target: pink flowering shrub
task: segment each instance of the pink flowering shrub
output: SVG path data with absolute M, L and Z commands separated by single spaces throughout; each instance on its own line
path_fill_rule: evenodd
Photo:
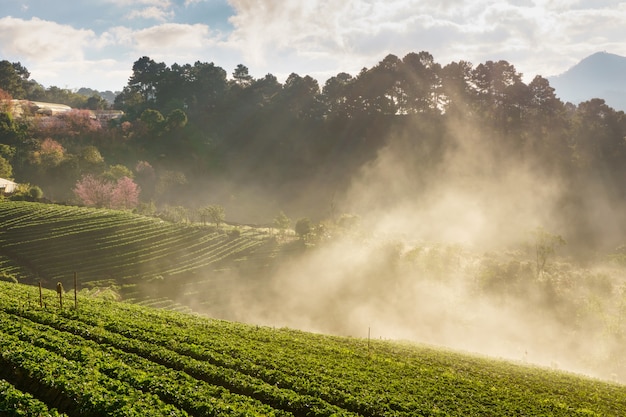
M 137 206 L 139 199 L 140 188 L 131 178 L 124 176 L 117 181 L 111 192 L 111 207 L 119 209 L 131 209 Z
M 101 126 L 91 111 L 82 109 L 73 109 L 58 116 L 59 119 L 64 122 L 64 131 L 71 136 L 76 136 L 90 132 L 94 132 L 101 129 Z
M 30 156 L 33 163 L 42 165 L 46 167 L 51 167 L 58 166 L 62 162 L 66 155 L 66 151 L 62 145 L 54 139 L 46 138 L 40 144 L 38 150 L 32 152 Z
M 123 177 L 115 182 L 108 181 L 94 177 L 90 175 L 85 175 L 76 184 L 74 191 L 75 196 L 85 205 L 101 208 L 124 209 L 132 209 L 138 205 L 140 189 L 137 185 L 131 178 Z

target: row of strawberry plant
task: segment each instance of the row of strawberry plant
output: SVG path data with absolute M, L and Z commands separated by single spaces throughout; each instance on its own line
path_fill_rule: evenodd
M 186 262 L 181 263 L 166 271 L 170 275 L 205 267 L 209 265 L 214 264 L 225 259 L 260 246 L 263 243 L 259 241 L 240 238 L 226 242 L 214 250 L 205 252 L 201 252 L 196 256 L 186 260 Z
M 148 248 L 144 246 L 138 248 L 135 254 L 136 258 L 129 258 L 127 253 L 120 254 L 118 258 L 113 258 L 113 264 L 105 266 L 94 264 L 87 268 L 80 271 L 86 274 L 102 271 L 104 267 L 109 274 L 123 273 L 126 279 L 135 276 L 148 274 L 173 275 L 200 269 L 216 263 L 239 253 L 249 251 L 262 245 L 262 241 L 241 238 L 233 240 L 218 234 L 198 239 L 194 236 L 186 236 L 180 239 L 180 248 L 172 247 L 162 243 L 156 247 Z
M 36 259 L 38 264 L 52 280 L 62 279 L 67 273 L 68 266 L 66 263 L 69 255 L 77 262 L 69 268 L 89 274 L 104 270 L 109 277 L 116 272 L 110 268 L 115 266 L 110 264 L 110 256 L 100 256 L 101 261 L 84 263 L 79 260 L 94 261 L 92 257 L 85 256 L 98 250 L 100 254 L 106 255 L 110 253 L 101 251 L 108 241 L 104 238 L 104 245 L 98 245 L 98 239 L 94 239 L 94 231 L 108 231 L 103 237 L 113 237 L 117 235 L 109 232 L 115 229 L 112 225 L 98 221 L 95 225 L 87 225 L 90 232 L 85 232 L 85 225 L 77 224 L 74 229 L 62 230 L 63 234 L 55 234 L 55 227 L 42 227 L 38 229 L 39 234 L 34 236 L 29 243 L 28 237 L 14 238 L 12 243 L 23 257 Z M 157 259 L 161 256 L 171 255 L 173 248 L 171 244 L 163 247 L 161 255 L 147 250 L 151 246 L 143 245 L 138 249 L 150 255 L 150 259 Z M 179 247 L 184 248 L 191 239 L 187 232 L 181 230 L 175 240 L 169 243 L 180 242 Z M 109 216 L 109 220 L 120 220 L 115 225 L 128 223 L 133 218 L 125 215 Z M 159 241 L 171 239 L 171 233 L 167 233 L 167 228 L 160 228 L 162 232 Z M 137 259 L 129 258 L 127 262 L 117 269 L 122 271 L 130 265 L 137 263 Z M 128 256 L 128 249 L 120 246 L 118 253 L 122 256 Z M 60 250 L 54 251 L 44 250 L 53 244 Z M 84 243 L 73 234 L 83 234 L 82 238 L 87 240 Z M 53 213 L 56 206 L 50 206 Z M 171 226 L 168 231 L 173 231 Z M 9 247 L 11 243 L 5 246 Z
M 102 237 L 96 239 L 99 249 L 104 250 L 112 250 L 116 248 L 122 247 L 126 249 L 130 246 L 139 246 L 140 244 L 149 246 L 153 244 L 161 242 L 165 239 L 175 240 L 174 231 L 172 228 L 150 223 L 146 224 L 137 224 L 133 227 L 117 230 L 115 234 Z
M 73 222 L 67 227 L 65 227 L 61 230 L 56 229 L 51 222 L 45 222 L 40 225 L 30 225 L 20 230 L 9 229 L 2 232 L 6 240 L 12 238 L 13 242 L 10 243 L 9 246 L 26 250 L 30 250 L 34 251 L 39 250 L 46 246 L 50 241 L 59 242 L 66 242 L 70 244 L 75 245 L 85 242 L 91 242 L 100 236 L 106 237 L 121 229 L 134 223 L 129 219 L 115 219 L 111 218 L 95 222 Z
M 126 215 L 117 215 L 103 213 L 102 215 L 94 216 L 87 212 L 60 212 L 51 207 L 50 212 L 55 214 L 52 217 L 49 212 L 45 215 L 21 220 L 18 224 L 6 225 L 5 231 L 8 233 L 19 233 L 24 239 L 18 243 L 28 243 L 32 244 L 45 238 L 45 234 L 49 234 L 55 237 L 59 237 L 70 236 L 75 234 L 89 232 L 103 228 L 119 227 L 133 224 L 133 218 Z M 36 210 L 35 214 L 43 214 L 44 212 Z
M 140 317 L 143 311 L 134 311 L 133 327 L 115 320 L 115 313 L 107 325 L 110 330 L 125 334 L 203 361 L 209 361 L 223 368 L 227 367 L 260 378 L 268 383 L 278 383 L 297 392 L 310 394 L 366 415 L 409 415 L 431 409 L 466 410 L 511 410 L 517 408 L 523 412 L 530 413 L 554 408 L 554 402 L 549 397 L 561 394 L 554 390 L 547 393 L 536 387 L 541 383 L 525 368 L 513 367 L 503 374 L 509 379 L 502 382 L 504 386 L 510 385 L 519 386 L 517 390 L 525 395 L 526 404 L 511 403 L 510 398 L 494 399 L 487 383 L 492 377 L 468 372 L 459 356 L 451 356 L 455 361 L 449 363 L 438 373 L 429 372 L 428 356 L 414 356 L 399 363 L 389 362 L 384 356 L 380 361 L 376 354 L 364 353 L 363 341 L 338 341 L 324 337 L 305 337 L 299 332 L 271 332 L 272 344 L 254 342 L 257 334 L 267 338 L 267 332 L 214 321 L 210 326 L 198 327 L 186 324 L 194 319 L 163 312 L 149 312 L 144 321 Z M 471 401 L 462 400 L 442 394 L 441 388 L 453 390 Z M 563 415 L 576 415 L 573 405 L 552 412 Z M 330 351 L 329 347 L 338 345 L 345 352 L 339 355 Z M 306 356 L 296 353 L 294 358 L 287 353 L 307 351 Z M 576 379 L 569 378 L 570 388 L 577 385 Z M 581 397 L 580 402 L 583 406 L 592 400 Z M 474 361 L 469 361 L 474 369 Z
M 64 218 L 60 225 L 52 224 L 48 221 L 43 223 L 55 236 L 63 236 L 87 233 L 94 231 L 98 231 L 102 229 L 120 229 L 138 226 L 139 218 L 130 216 L 125 214 L 110 214 L 96 217 L 94 216 L 84 216 L 72 218 Z
M 42 224 L 37 225 L 37 218 L 32 218 L 12 227 L 4 227 L 0 234 L 5 242 L 3 246 L 5 251 L 10 250 L 13 257 L 19 255 L 20 259 L 34 260 L 33 264 L 46 276 L 50 275 L 45 266 L 45 259 L 42 266 L 41 258 L 50 255 L 54 256 L 59 251 L 50 251 L 50 247 L 62 248 L 69 247 L 75 248 L 81 244 L 75 238 L 63 240 L 55 230 L 55 224 L 67 224 L 68 219 L 77 218 L 91 213 L 88 211 L 75 208 L 59 208 L 63 206 L 45 205 L 45 209 L 34 207 L 28 203 L 21 203 L 24 209 L 29 209 L 46 220 Z M 47 214 L 61 212 L 68 211 L 67 216 L 60 215 L 48 218 Z M 76 222 L 78 224 L 71 226 L 75 229 L 80 228 L 81 222 Z M 98 221 L 106 220 L 106 216 L 100 215 Z M 27 243 L 30 235 L 36 242 Z M 4 212 L 5 206 L 2 204 L 0 212 Z M 2 226 L 6 226 L 5 218 Z M 101 226 L 106 226 L 103 222 Z M 11 249 L 11 245 L 16 246 Z
M 128 263 L 115 262 L 115 268 L 122 269 L 137 264 L 148 264 L 162 259 L 179 258 L 181 254 L 185 254 L 186 248 L 190 245 L 197 244 L 197 240 L 203 236 L 199 236 L 187 234 L 184 230 L 179 230 L 172 233 L 163 233 L 155 244 L 147 245 L 145 242 L 140 245 L 130 245 L 122 251 L 118 251 L 113 259 L 118 259 Z M 204 241 L 213 242 L 218 245 L 222 242 L 222 237 L 218 235 L 213 235 L 205 238 Z
M 23 273 L 21 265 L 15 263 L 11 258 L 4 256 L 0 255 L 0 272 L 5 272 L 9 274 L 18 274 L 20 277 Z
M 231 384 L 242 389 L 251 384 L 241 385 L 241 381 L 256 381 L 255 386 L 268 388 L 274 382 L 293 398 L 335 398 L 321 402 L 348 401 L 343 410 L 355 410 L 362 415 L 555 415 L 559 416 L 596 415 L 618 416 L 626 410 L 626 396 L 622 387 L 578 378 L 563 374 L 548 373 L 544 370 L 501 363 L 433 349 L 423 349 L 371 340 L 371 351 L 363 340 L 330 337 L 283 329 L 278 330 L 254 327 L 163 311 L 151 310 L 131 305 L 93 301 L 86 303 L 78 313 L 65 310 L 61 316 L 46 312 L 44 318 L 68 333 L 75 333 L 103 344 L 109 344 L 127 353 L 133 353 L 172 369 L 183 369 L 190 375 L 202 380 L 212 377 L 228 381 L 217 385 Z M 25 310 L 25 314 L 38 314 L 39 309 Z M 326 384 L 328 391 L 323 393 L 318 386 Z M 320 394 L 302 395 L 316 389 Z M 304 413 L 308 410 L 303 406 L 297 409 Z M 145 337 L 155 342 L 139 341 Z M 213 359 L 197 359 L 206 356 Z
M 162 346 L 193 361 L 208 362 L 222 369 L 228 369 L 262 381 L 270 385 L 278 385 L 301 395 L 318 398 L 342 408 L 368 416 L 385 415 L 393 411 L 396 416 L 413 415 L 422 406 L 417 402 L 410 410 L 406 410 L 407 404 L 406 397 L 417 393 L 407 391 L 407 387 L 399 392 L 404 399 L 402 407 L 394 408 L 386 384 L 372 384 L 373 379 L 380 378 L 377 371 L 368 372 L 369 368 L 366 357 L 356 358 L 364 362 L 349 364 L 354 369 L 360 369 L 358 373 L 352 373 L 350 380 L 320 372 L 321 369 L 333 369 L 333 358 L 328 356 L 328 349 L 322 349 L 318 356 L 308 343 L 297 347 L 306 350 L 308 354 L 304 357 L 288 358 L 284 353 L 273 355 L 271 351 L 277 350 L 275 345 L 268 351 L 263 348 L 263 344 L 255 342 L 255 332 L 225 335 L 223 326 L 208 332 L 206 328 L 194 333 L 176 321 L 166 320 L 169 325 L 153 317 L 145 321 L 136 316 L 131 323 L 110 317 L 105 325 L 107 329 L 152 345 Z M 338 365 L 343 365 L 351 357 L 339 356 Z M 360 379 L 363 384 L 357 392 L 354 391 L 355 385 Z M 282 337 L 280 342 L 285 342 L 290 339 Z M 424 384 L 419 384 L 420 391 Z M 298 348 L 291 352 L 298 352 Z M 374 397 L 377 401 L 371 402 Z
M 46 208 L 46 205 L 35 203 L 29 204 L 22 202 L 1 201 L 0 220 L 8 229 L 14 225 L 27 224 L 27 220 L 32 219 L 49 218 L 54 218 L 57 212 L 56 207 L 51 209 Z
M 266 360 L 276 350 L 274 346 L 270 351 L 265 351 L 262 344 L 254 344 L 258 331 L 242 333 L 214 325 L 198 327 L 188 325 L 190 319 L 186 317 L 181 321 L 177 320 L 177 316 L 164 316 L 165 312 L 154 313 L 150 312 L 148 316 L 142 316 L 143 311 L 139 310 L 132 313 L 134 320 L 118 320 L 117 314 L 107 315 L 106 313 L 97 315 L 99 321 L 108 320 L 107 328 L 124 335 L 169 348 L 187 356 L 202 360 L 207 360 L 220 366 L 228 367 L 256 376 L 262 375 L 265 369 L 282 368 L 285 364 L 275 363 L 274 359 Z M 276 383 L 276 377 L 281 376 L 281 384 L 288 384 L 289 378 L 285 372 L 272 371 L 268 377 L 270 383 Z M 321 348 L 317 358 L 328 365 L 328 348 Z M 311 389 L 315 383 L 308 375 L 306 381 L 300 381 Z M 280 343 L 286 343 L 292 338 L 283 336 Z M 293 371 L 300 376 L 304 373 L 301 368 Z M 306 340 L 309 353 L 313 352 L 309 345 L 310 340 Z M 88 321 L 89 314 L 80 318 Z M 306 346 L 295 346 L 295 351 Z M 283 357 L 285 355 L 276 355 L 276 359 Z M 241 344 L 242 339 L 250 343 Z M 305 369 L 313 363 L 303 365 Z M 262 365 L 256 366 L 255 360 Z M 316 367 L 311 367 L 312 371 L 315 372 Z M 311 354 L 306 356 L 311 359 Z
M 23 392 L 7 381 L 0 379 L 0 415 L 10 417 L 66 417 L 66 414 L 60 413 L 54 408 L 50 409 L 45 403 L 35 398 L 31 395 Z
M 202 376 L 214 379 L 221 371 L 225 376 L 217 376 L 217 382 L 230 385 L 235 380 L 252 381 L 253 385 L 279 385 L 294 391 L 307 398 L 325 397 L 342 405 L 363 412 L 367 415 L 375 415 L 376 409 L 374 405 L 359 402 L 352 394 L 339 392 L 326 380 L 319 383 L 298 371 L 294 377 L 278 370 L 276 364 L 266 369 L 248 363 L 249 354 L 254 354 L 254 348 L 243 354 L 241 352 L 235 356 L 230 356 L 234 350 L 231 343 L 222 344 L 211 351 L 201 349 L 176 337 L 176 328 L 172 328 L 172 333 L 163 327 L 164 334 L 160 337 L 156 337 L 144 328 L 151 328 L 155 322 L 151 320 L 142 321 L 135 313 L 130 317 L 135 317 L 136 326 L 126 326 L 126 320 L 121 321 L 102 313 L 90 315 L 83 311 L 76 318 L 89 322 L 84 318 L 91 317 L 96 323 L 106 319 L 104 326 L 119 336 L 99 336 L 102 343 L 110 343 L 122 348 L 138 349 L 152 359 L 158 361 L 182 355 L 183 359 L 173 359 L 165 362 L 168 366 L 177 367 L 181 362 L 186 364 L 184 369 L 190 373 L 199 372 L 198 369 L 202 369 Z M 97 329 L 92 327 L 91 330 L 80 330 L 80 332 L 93 336 Z M 79 331 L 74 327 L 66 327 L 65 331 Z M 236 385 L 237 389 L 241 389 L 247 392 L 245 386 Z M 166 326 L 168 325 L 163 321 L 156 326 Z M 268 401 L 276 401 L 273 394 Z M 210 363 L 212 372 L 206 372 Z M 222 340 L 215 334 L 211 334 L 217 339 Z M 245 377 L 236 376 L 242 372 Z M 135 339 L 132 343 L 125 339 Z M 203 363 L 202 367 L 198 367 L 198 363 Z M 225 350 L 226 354 L 218 353 Z M 230 373 L 224 373 L 227 368 Z M 67 322 L 64 326 L 71 326 Z M 224 379 L 229 374 L 230 378 Z M 243 349 L 239 345 L 237 349 Z
M 30 343 L 22 341 L 16 336 L 1 332 L 0 347 L 2 351 L 0 358 L 1 377 L 10 381 L 17 381 L 28 388 L 36 396 L 59 410 L 71 415 L 92 416 L 117 416 L 132 415 L 136 416 L 147 415 L 155 416 L 186 415 L 172 406 L 164 403 L 155 396 L 132 388 L 95 370 L 92 363 L 86 366 L 78 362 L 69 360 L 46 349 L 34 346 Z M 102 363 L 107 363 L 106 358 Z
M 169 230 L 176 233 L 164 233 L 153 238 L 159 243 L 147 246 L 147 242 L 133 242 L 125 247 L 120 246 L 118 251 L 112 253 L 107 246 L 94 248 L 104 255 L 101 260 L 94 262 L 90 259 L 88 263 L 75 265 L 75 268 L 88 275 L 104 271 L 108 275 L 114 275 L 121 274 L 120 278 L 138 276 L 140 270 L 144 275 L 148 270 L 154 273 L 167 274 L 166 268 L 172 264 L 185 264 L 188 253 L 187 249 L 196 245 L 200 245 L 202 250 L 207 250 L 210 246 L 219 246 L 224 240 L 221 235 L 215 234 L 208 236 L 199 233 L 189 234 L 183 230 Z M 66 258 L 64 254 L 58 254 L 60 259 Z
M 25 211 L 26 215 L 11 218 L 11 213 L 15 216 L 17 210 L 12 210 L 4 204 L 0 204 L 0 221 L 3 225 L 3 234 L 20 233 L 21 240 L 16 243 L 21 243 L 29 241 L 30 233 L 35 238 L 62 236 L 68 233 L 86 232 L 110 227 L 126 228 L 133 227 L 139 224 L 159 224 L 149 219 L 123 212 L 105 211 L 99 210 L 51 205 L 39 205 L 35 203 L 19 202 L 21 211 Z
M 110 345 L 121 351 L 138 355 L 150 361 L 172 369 L 183 371 L 197 379 L 212 384 L 222 386 L 233 392 L 256 399 L 276 409 L 281 409 L 297 415 L 324 416 L 332 416 L 351 415 L 353 414 L 310 395 L 299 394 L 291 390 L 267 383 L 257 378 L 240 373 L 233 369 L 221 367 L 208 362 L 194 359 L 177 353 L 160 345 L 139 340 L 130 335 L 126 335 L 115 332 L 115 324 L 109 322 L 103 325 L 106 327 L 92 326 L 80 321 L 84 313 L 75 314 L 69 313 L 74 319 L 40 310 L 29 310 L 9 309 L 12 314 L 24 317 L 41 324 L 53 327 L 69 334 L 75 334 L 100 344 Z M 92 320 L 100 320 L 95 315 Z
M 13 316 L 14 320 L 20 327 L 0 325 L 1 331 L 16 336 L 21 340 L 42 348 L 52 353 L 81 364 L 137 390 L 157 395 L 161 400 L 193 415 L 202 416 L 224 415 L 241 416 L 255 415 L 272 416 L 288 416 L 292 414 L 274 409 L 248 397 L 231 393 L 223 387 L 212 385 L 200 380 L 195 379 L 183 372 L 160 365 L 133 354 L 111 347 L 102 346 L 94 342 L 69 333 L 57 330 L 52 327 L 31 322 L 25 319 Z
M 168 224 L 151 224 L 149 223 L 136 229 L 120 230 L 114 235 L 107 236 L 102 239 L 100 243 L 102 249 L 112 249 L 121 246 L 134 245 L 138 242 L 143 242 L 148 243 L 150 247 L 156 244 L 172 246 L 170 242 L 175 243 L 190 236 L 197 238 L 201 238 L 208 233 L 203 233 L 197 229 L 189 228 Z
M 37 213 L 34 217 L 15 223 L 13 229 L 0 231 L 0 240 L 5 240 L 5 255 L 22 263 L 26 262 L 31 265 L 26 275 L 32 282 L 38 278 L 50 282 L 60 281 L 70 285 L 72 272 L 78 272 L 84 284 L 110 279 L 121 281 L 142 281 L 144 277 L 178 275 L 185 275 L 209 267 L 214 264 L 242 253 L 249 253 L 262 244 L 263 240 L 257 237 L 248 238 L 252 233 L 245 233 L 238 239 L 230 239 L 223 234 L 199 227 L 184 227 L 168 224 L 128 213 L 51 205 L 47 206 L 30 203 L 14 205 L 14 211 Z M 10 218 L 5 217 L 6 222 L 10 222 Z
M 137 300 L 136 304 L 146 307 L 164 309 L 191 313 L 191 309 L 189 307 L 176 302 L 166 297 L 160 298 L 148 298 L 144 300 L 138 301 Z

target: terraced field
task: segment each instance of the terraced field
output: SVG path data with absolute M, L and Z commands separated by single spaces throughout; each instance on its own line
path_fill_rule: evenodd
M 34 300 L 38 295 L 37 287 L 0 282 L 0 415 L 19 416 L 65 415 L 70 416 L 387 416 L 549 416 L 626 416 L 626 390 L 624 386 L 587 379 L 578 376 L 421 346 L 374 340 L 334 337 L 291 330 L 245 325 L 166 310 L 80 296 L 78 309 L 54 306 L 56 292 L 43 290 L 48 307 L 42 308 Z
M 152 303 L 171 304 L 171 300 L 182 295 L 190 287 L 196 292 L 211 294 L 223 279 L 223 271 L 237 265 L 244 265 L 248 268 L 263 268 L 269 264 L 278 247 L 268 235 L 250 228 L 245 229 L 238 235 L 199 225 L 177 225 L 127 212 L 24 202 L 0 201 L 0 271 L 16 277 L 22 282 L 34 284 L 40 282 L 48 288 L 61 281 L 66 289 L 72 287 L 74 272 L 78 276 L 81 288 L 119 286 L 123 298 Z
M 0 415 L 19 416 L 381 416 L 480 416 L 491 415 L 626 416 L 626 390 L 623 386 L 552 371 L 425 347 L 381 341 L 327 336 L 286 329 L 252 326 L 181 313 L 191 311 L 181 300 L 188 296 L 214 304 L 225 294 L 244 287 L 232 282 L 235 276 L 257 277 L 270 270 L 282 247 L 258 230 L 246 229 L 236 236 L 207 227 L 175 225 L 125 212 L 19 202 L 0 201 L 0 274 L 28 284 L 42 283 L 42 293 L 37 286 L 0 282 Z M 65 288 L 63 308 L 54 289 L 59 280 Z M 76 305 L 72 288 L 74 271 L 80 279 Z M 112 293 L 134 303 L 120 303 L 102 295 Z

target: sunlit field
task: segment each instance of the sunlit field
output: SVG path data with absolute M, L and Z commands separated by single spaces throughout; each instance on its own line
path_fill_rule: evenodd
M 63 294 L 67 304 L 61 310 L 56 292 L 44 289 L 41 294 L 47 307 L 40 307 L 38 287 L 0 282 L 0 343 L 2 350 L 0 373 L 0 410 L 9 415 L 175 415 L 374 416 L 493 415 L 618 416 L 626 412 L 626 395 L 622 386 L 546 369 L 418 345 L 376 340 L 327 336 L 289 329 L 246 325 L 79 295 L 75 301 L 70 292 Z

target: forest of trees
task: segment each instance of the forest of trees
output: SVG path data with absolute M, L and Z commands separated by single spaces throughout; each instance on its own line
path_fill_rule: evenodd
M 386 146 L 399 147 L 404 167 L 416 182 L 407 193 L 421 193 L 431 185 L 450 151 L 461 144 L 480 143 L 494 162 L 489 175 L 498 178 L 510 157 L 534 167 L 539 174 L 561 179 L 571 190 L 564 198 L 572 216 L 584 209 L 587 188 L 601 183 L 603 192 L 619 203 L 626 203 L 626 115 L 607 106 L 601 98 L 577 104 L 563 103 L 545 78 L 537 76 L 526 84 L 513 65 L 505 61 L 472 64 L 463 60 L 442 66 L 426 51 L 399 57 L 390 54 L 371 68 L 363 68 L 358 74 L 338 73 L 320 86 L 314 78 L 293 73 L 282 83 L 271 73 L 256 79 L 240 64 L 230 73 L 211 62 L 168 66 L 143 56 L 134 63 L 128 83 L 111 104 L 95 93 L 90 97 L 54 87 L 46 89 L 30 79 L 30 74 L 20 63 L 0 62 L 0 86 L 4 98 L 27 99 L 68 104 L 77 109 L 58 118 L 14 117 L 7 106 L 0 110 L 0 176 L 40 187 L 48 199 L 61 202 L 75 202 L 77 184 L 87 176 L 115 183 L 126 177 L 140 188 L 139 204 L 183 206 L 224 205 L 231 218 L 252 222 L 270 222 L 278 211 L 319 219 L 329 215 L 336 199 L 346 191 L 355 175 Z M 96 121 L 87 110 L 112 107 L 124 111 L 123 119 L 104 123 Z

